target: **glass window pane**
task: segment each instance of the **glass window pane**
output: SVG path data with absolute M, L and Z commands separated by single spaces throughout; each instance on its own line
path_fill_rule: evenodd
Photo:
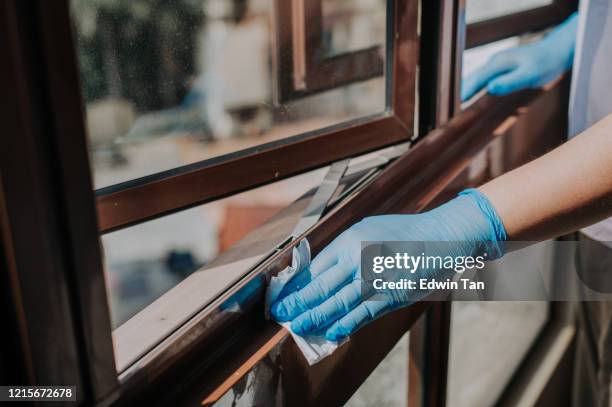
M 525 356 L 537 339 L 540 333 L 549 319 L 549 303 L 540 301 L 481 301 L 477 302 L 465 301 L 457 301 L 452 303 L 450 335 L 447 406 L 452 407 L 484 407 L 494 405 L 506 387 Z M 543 267 L 542 271 L 548 271 L 548 278 L 552 279 L 554 244 L 541 244 L 525 249 L 529 262 L 535 261 Z M 489 266 L 496 268 L 495 274 L 511 275 L 518 264 L 500 263 Z
M 466 9 L 466 23 L 474 23 L 520 12 L 552 4 L 554 0 L 515 0 L 511 1 L 505 0 L 467 0 Z
M 278 105 L 274 105 L 272 95 L 276 80 L 273 70 L 273 0 L 72 0 L 77 49 L 93 167 L 95 188 L 99 188 L 325 127 L 368 114 L 382 112 L 385 107 L 385 80 L 380 77 Z M 354 7 L 341 7 L 349 13 L 347 19 L 330 28 L 331 41 L 337 49 L 366 46 L 370 38 L 384 45 L 384 17 L 384 1 L 356 1 Z
M 108 292 L 113 327 L 117 327 L 192 274 L 210 267 L 241 275 L 256 261 L 248 264 L 248 259 L 262 255 L 286 238 L 299 218 L 300 213 L 283 217 L 277 221 L 267 223 L 265 232 L 256 239 L 243 239 L 251 232 L 266 222 L 310 189 L 320 184 L 326 172 L 324 168 L 253 190 L 102 236 Z M 234 255 L 235 267 L 220 267 L 231 263 L 220 258 L 220 254 L 229 254 L 238 245 L 243 256 L 237 261 Z M 228 287 L 216 281 L 218 288 L 211 287 L 215 295 Z
M 409 351 L 409 333 L 406 333 L 380 363 L 370 374 L 365 381 L 346 403 L 345 407 L 365 407 L 372 406 L 385 407 L 408 406 L 408 373 Z
M 447 406 L 452 407 L 486 407 L 494 405 L 506 386 L 525 355 L 532 345 L 546 322 L 548 317 L 548 302 L 455 302 L 452 307 L 451 340 L 449 352 L 448 389 Z
M 332 55 L 355 51 L 379 45 L 384 46 L 385 39 L 386 0 L 323 0 L 323 24 L 326 49 L 327 53 Z

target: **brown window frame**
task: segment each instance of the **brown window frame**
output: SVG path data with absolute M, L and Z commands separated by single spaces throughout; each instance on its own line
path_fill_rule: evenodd
M 0 40 L 5 57 L 0 79 L 3 85 L 2 103 L 7 109 L 2 116 L 9 137 L 3 138 L 0 153 L 0 265 L 7 269 L 0 279 L 8 325 L 14 323 L 16 329 L 5 331 L 8 338 L 0 349 L 3 360 L 10 360 L 8 380 L 14 384 L 44 385 L 72 383 L 78 387 L 77 400 L 82 404 L 91 404 L 109 396 L 119 385 L 115 367 L 102 257 L 97 225 L 76 59 L 71 40 L 72 35 L 68 1 L 47 2 L 11 0 L 0 3 Z
M 354 156 L 396 143 L 410 140 L 414 135 L 415 92 L 417 87 L 416 66 L 419 51 L 417 29 L 417 16 L 408 11 L 407 1 L 402 0 L 391 0 L 389 9 L 395 17 L 389 30 L 393 39 L 388 45 L 389 62 L 386 67 L 387 83 L 386 109 L 382 112 L 352 120 L 342 124 L 296 136 L 243 151 L 181 167 L 97 190 L 96 195 L 100 233 L 106 233 L 241 192 L 314 169 L 338 160 Z
M 535 32 L 560 23 L 566 19 L 577 8 L 577 1 L 573 0 L 554 0 L 552 4 L 502 16 L 491 19 L 478 22 L 467 25 L 466 42 L 466 49 L 471 48 L 529 32 Z
M 383 75 L 384 71 L 384 62 L 381 54 L 385 51 L 382 46 L 374 46 L 364 49 L 330 56 L 326 55 L 323 39 L 323 0 L 275 0 L 275 23 L 276 31 L 275 62 L 277 83 L 276 94 L 276 102 L 280 103 Z

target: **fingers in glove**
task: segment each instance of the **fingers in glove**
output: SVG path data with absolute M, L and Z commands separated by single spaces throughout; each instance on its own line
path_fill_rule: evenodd
M 327 246 L 314 258 L 309 266 L 301 272 L 296 275 L 285 285 L 278 298 L 279 300 L 284 298 L 288 295 L 303 288 L 307 285 L 319 275 L 326 270 L 327 270 L 337 263 L 337 250 L 334 249 L 335 242 L 333 242 Z
M 530 70 L 521 68 L 509 72 L 496 78 L 489 83 L 488 88 L 488 92 L 497 96 L 502 96 L 524 89 L 530 88 L 534 86 L 537 79 L 531 74 Z
M 496 58 L 492 58 L 485 64 L 462 80 L 461 89 L 461 98 L 463 102 L 471 97 L 497 77 L 506 73 L 514 69 L 516 64 L 509 58 L 501 57 Z
M 352 281 L 326 300 L 321 304 L 303 313 L 293 320 L 291 324 L 291 329 L 296 333 L 300 335 L 311 333 L 319 330 L 332 323 L 347 314 L 360 303 L 362 298 L 361 287 L 361 280 L 357 279 Z
M 384 301 L 365 301 L 360 304 L 343 317 L 337 321 L 327 330 L 325 335 L 328 340 L 335 341 L 341 340 L 351 335 L 363 326 L 384 314 L 389 308 L 388 303 Z
M 310 309 L 322 303 L 328 298 L 342 288 L 347 281 L 352 278 L 354 270 L 343 262 L 339 262 L 328 269 L 322 272 L 303 288 L 288 295 L 286 297 L 272 305 L 271 310 L 272 316 L 279 321 L 287 321 L 291 320 Z

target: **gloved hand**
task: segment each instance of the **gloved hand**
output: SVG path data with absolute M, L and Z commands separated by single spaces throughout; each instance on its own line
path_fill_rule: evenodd
M 564 22 L 543 38 L 535 42 L 519 46 L 502 51 L 492 56 L 489 61 L 462 81 L 461 98 L 463 102 L 468 99 L 485 86 L 490 94 L 501 96 L 520 90 L 528 88 L 537 88 L 553 80 L 572 67 L 577 27 L 578 12 L 575 12 Z
M 386 215 L 367 218 L 347 229 L 315 257 L 309 268 L 294 277 L 285 287 L 278 301 L 271 305 L 270 313 L 277 320 L 283 322 L 292 320 L 291 329 L 299 335 L 324 332 L 327 339 L 336 341 L 350 335 L 362 326 L 387 312 L 409 304 L 415 300 L 397 290 L 386 290 L 381 300 L 379 296 L 375 301 L 364 297 L 361 285 L 361 241 L 391 241 L 448 242 L 449 256 L 474 255 L 486 251 L 490 259 L 500 257 L 503 253 L 503 243 L 506 239 L 506 232 L 502 222 L 486 197 L 476 190 L 470 188 L 444 205 L 425 213 L 414 215 Z

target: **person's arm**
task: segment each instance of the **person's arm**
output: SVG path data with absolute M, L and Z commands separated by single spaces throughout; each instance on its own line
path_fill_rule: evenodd
M 545 155 L 529 163 L 491 181 L 479 188 L 495 208 L 505 227 L 509 240 L 537 241 L 558 236 L 597 222 L 610 216 L 612 205 L 612 115 L 609 115 L 586 131 Z
M 350 335 L 362 326 L 388 312 L 419 300 L 414 293 L 397 291 L 383 293 L 376 301 L 370 300 L 371 295 L 363 290 L 360 271 L 361 243 L 367 241 L 445 242 L 446 254 L 452 256 L 471 256 L 487 254 L 489 259 L 501 257 L 504 253 L 506 240 L 541 240 L 574 230 L 612 215 L 612 115 L 573 139 L 538 159 L 484 185 L 477 190 L 466 190 L 450 201 L 430 211 L 415 215 L 390 215 L 369 217 L 355 224 L 345 231 L 317 255 L 308 269 L 297 275 L 287 284 L 278 301 L 271 305 L 270 314 L 279 321 L 291 321 L 291 329 L 298 334 L 307 334 L 323 330 L 329 340 L 338 340 Z
M 461 97 L 463 101 L 467 100 L 485 86 L 488 92 L 497 96 L 505 95 L 523 89 L 540 87 L 555 79 L 572 67 L 577 28 L 578 13 L 576 12 L 565 21 L 540 40 L 501 51 L 495 54 L 484 64 L 462 81 Z

